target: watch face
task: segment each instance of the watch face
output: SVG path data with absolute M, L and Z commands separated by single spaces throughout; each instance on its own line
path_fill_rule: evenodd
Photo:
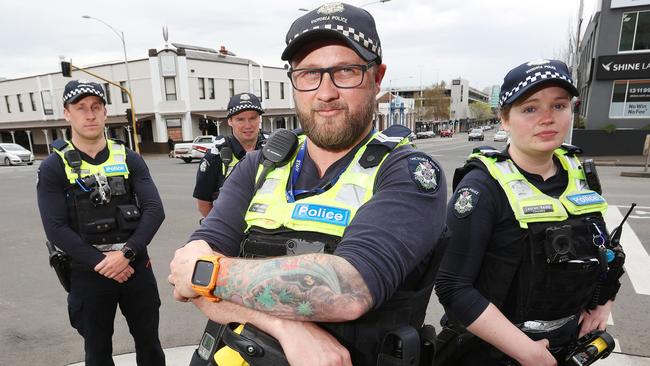
M 212 273 L 214 268 L 214 263 L 207 261 L 199 260 L 196 264 L 195 269 L 192 280 L 192 284 L 205 287 L 209 285 L 212 277 Z
M 133 258 L 135 254 L 133 250 L 129 248 L 123 248 L 122 250 L 124 257 L 128 259 L 132 259 Z

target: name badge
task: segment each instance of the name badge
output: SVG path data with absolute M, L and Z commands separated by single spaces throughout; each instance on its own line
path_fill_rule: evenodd
M 298 220 L 314 221 L 343 226 L 347 226 L 350 215 L 350 211 L 346 209 L 343 209 L 327 206 L 311 204 L 297 204 L 294 209 L 292 214 L 292 218 Z
M 583 193 L 575 194 L 567 196 L 568 200 L 578 206 L 582 206 L 601 203 L 605 202 L 604 198 L 596 192 L 589 192 L 587 193 Z
M 117 164 L 115 165 L 109 165 L 104 167 L 104 171 L 107 173 L 126 173 L 127 171 L 126 165 L 124 164 Z

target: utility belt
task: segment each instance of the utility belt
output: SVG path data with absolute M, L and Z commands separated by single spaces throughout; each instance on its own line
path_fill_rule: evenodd
M 71 258 L 65 252 L 48 241 L 46 241 L 45 244 L 48 251 L 49 263 L 55 272 L 60 283 L 66 292 L 69 292 L 70 288 L 70 271 L 74 270 L 79 271 L 93 271 L 95 269 L 86 264 L 75 261 Z M 119 251 L 124 247 L 126 243 L 116 243 L 112 244 L 92 245 L 102 252 L 115 251 Z
M 517 363 L 502 352 L 460 326 L 450 324 L 444 319 L 441 323 L 445 323 L 437 338 L 435 366 L 442 366 L 457 365 L 463 357 L 474 354 L 504 365 L 517 365 Z M 515 325 L 534 341 L 546 339 L 550 342 L 549 352 L 559 361 L 568 359 L 572 350 L 575 350 L 578 341 L 577 337 L 579 329 L 579 315 L 573 315 L 550 321 L 532 320 Z
M 198 348 L 193 355 L 190 366 L 239 366 L 243 365 L 262 366 L 288 366 L 289 364 L 279 342 L 274 338 L 251 324 L 242 325 L 235 323 L 223 325 L 209 321 Z M 435 354 L 436 337 L 435 328 L 430 325 L 425 325 L 418 331 L 410 326 L 402 326 L 385 334 L 378 355 L 375 365 L 380 366 L 432 366 Z

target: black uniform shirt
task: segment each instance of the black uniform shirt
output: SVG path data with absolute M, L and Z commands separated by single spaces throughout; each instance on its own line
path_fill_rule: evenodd
M 209 150 L 201 160 L 197 171 L 195 187 L 193 193 L 194 198 L 205 201 L 212 201 L 217 198 L 219 191 L 225 180 L 223 168 L 223 163 L 220 155 Z M 246 151 L 234 136 L 226 136 L 227 142 L 232 150 L 233 157 L 241 161 L 246 155 Z M 262 132 L 261 131 L 255 150 L 260 149 L 264 141 Z
M 359 209 L 347 228 L 334 254 L 346 259 L 358 270 L 368 287 L 377 307 L 390 297 L 412 271 L 423 273 L 428 262 L 428 256 L 432 251 L 444 227 L 445 219 L 446 183 L 440 166 L 426 155 L 407 147 L 394 150 L 380 167 L 375 183 L 373 197 Z M 246 226 L 244 217 L 252 198 L 255 178 L 261 159 L 260 151 L 249 153 L 247 158 L 237 165 L 223 186 L 215 205 L 219 210 L 212 210 L 209 216 L 203 221 L 202 226 L 191 235 L 190 240 L 205 240 L 218 251 L 228 256 L 237 256 Z M 307 152 L 301 173 L 295 189 L 308 190 L 320 187 L 339 174 L 353 158 L 355 149 L 329 167 L 321 179 L 318 170 Z M 419 186 L 413 174 L 414 162 L 428 161 L 435 172 L 436 188 L 426 190 Z
M 70 184 L 66 176 L 63 162 L 57 153 L 52 153 L 40 164 L 38 172 L 37 196 L 40 213 L 46 235 L 49 241 L 64 251 L 76 261 L 94 267 L 104 258 L 103 254 L 92 246 L 83 242 L 81 238 L 70 226 L 64 191 Z M 127 241 L 127 246 L 136 252 L 136 260 L 144 260 L 148 258 L 146 247 L 150 242 L 162 223 L 165 216 L 162 203 L 156 187 L 150 175 L 148 168 L 141 156 L 126 147 L 126 161 L 129 171 L 129 182 L 138 199 L 141 213 L 141 219 L 136 229 Z M 81 158 L 88 163 L 95 165 L 101 164 L 107 160 L 109 156 L 108 146 L 98 153 L 94 159 L 79 150 Z
M 447 207 L 447 224 L 452 237 L 441 264 L 436 281 L 436 292 L 442 305 L 452 318 L 459 320 L 464 327 L 474 322 L 488 306 L 490 294 L 481 294 L 475 287 L 475 282 L 480 272 L 484 256 L 497 256 L 501 258 L 519 258 L 522 254 L 522 243 L 525 233 L 516 220 L 505 193 L 495 179 L 486 171 L 477 167 L 466 174 L 459 184 Z M 557 198 L 566 190 L 568 179 L 567 173 L 556 160 L 557 173 L 545 181 L 538 175 L 529 173 L 518 168 L 527 180 L 545 194 Z M 455 207 L 463 191 L 471 195 L 473 206 L 471 210 L 466 206 Z

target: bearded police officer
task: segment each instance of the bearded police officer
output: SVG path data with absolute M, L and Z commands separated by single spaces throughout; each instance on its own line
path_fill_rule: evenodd
M 382 132 L 373 131 L 375 98 L 386 70 L 374 20 L 367 11 L 347 4 L 332 3 L 321 6 L 296 20 L 289 30 L 282 58 L 290 63 L 289 76 L 293 85 L 296 109 L 304 132 L 295 151 L 266 175 L 269 165 L 264 154 L 254 152 L 238 165 L 222 188 L 213 210 L 183 248 L 178 250 L 171 264 L 170 283 L 175 284 L 174 295 L 180 301 L 191 299 L 209 318 L 221 323 L 249 322 L 276 337 L 292 365 L 344 364 L 377 365 L 396 354 L 417 353 L 418 344 L 404 338 L 384 351 L 381 340 L 395 329 L 410 329 L 415 335 L 422 326 L 432 284 L 432 276 L 428 271 L 436 244 L 444 231 L 445 179 L 437 162 L 408 145 L 409 129 L 396 125 Z M 263 151 L 273 144 L 275 136 L 271 136 Z
M 69 281 L 68 308 L 71 324 L 84 339 L 86 365 L 112 365 L 112 339 L 115 313 L 118 303 L 134 338 L 138 365 L 165 365 L 165 360 L 158 336 L 159 309 L 160 301 L 156 283 L 146 248 L 165 218 L 162 203 L 144 160 L 117 140 L 107 140 L 104 136 L 104 128 L 107 114 L 104 90 L 98 83 L 75 79 L 66 85 L 63 96 L 64 115 L 71 128 L 71 140 L 60 139 L 52 143 L 55 153 L 44 160 L 39 169 L 37 190 L 39 208 L 47 239 L 69 257 L 70 269 L 66 275 Z
M 264 112 L 257 96 L 250 93 L 240 93 L 230 98 L 227 111 L 228 124 L 232 129 L 232 136 L 219 136 L 213 149 L 206 154 L 199 164 L 193 196 L 197 201 L 198 210 L 203 217 L 207 216 L 211 209 L 225 180 L 237 163 L 244 158 L 247 152 L 260 149 L 264 140 L 264 134 L 260 132 L 261 116 Z
M 607 207 L 593 170 L 584 168 L 579 158 L 580 148 L 562 143 L 571 125 L 572 97 L 578 95 L 566 64 L 557 60 L 534 60 L 518 66 L 505 75 L 500 95 L 500 113 L 503 126 L 511 135 L 511 142 L 503 152 L 488 148 L 475 149 L 465 166 L 457 171 L 454 180 L 455 192 L 448 206 L 447 222 L 451 231 L 451 239 L 437 278 L 436 291 L 448 317 L 447 325 L 440 334 L 436 365 L 495 365 L 512 364 L 513 359 L 522 365 L 562 365 L 567 359 L 567 349 L 578 337 L 593 331 L 605 329 L 614 298 L 619 288 L 624 255 L 616 240 L 610 240 L 602 215 Z

